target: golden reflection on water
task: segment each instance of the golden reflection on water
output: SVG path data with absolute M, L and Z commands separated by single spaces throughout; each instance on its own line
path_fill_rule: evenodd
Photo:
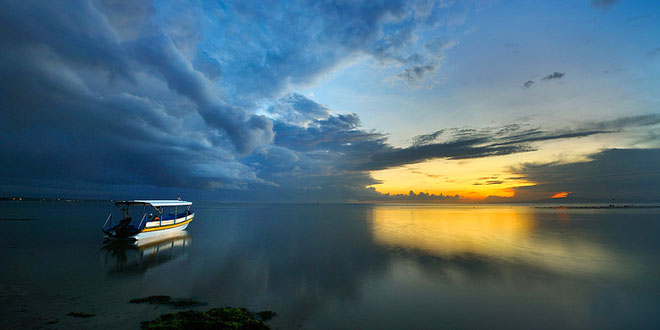
M 525 210 L 513 209 L 451 208 L 441 208 L 421 206 L 377 206 L 372 209 L 372 223 L 373 234 L 377 242 L 400 247 L 418 249 L 435 255 L 444 256 L 461 253 L 472 253 L 492 255 L 504 255 L 509 254 L 523 241 L 528 240 L 529 233 L 535 225 L 534 215 Z
M 421 252 L 438 257 L 448 257 L 471 254 L 538 266 L 558 271 L 585 273 L 617 272 L 617 266 L 622 266 L 622 260 L 600 245 L 575 235 L 568 237 L 564 234 L 547 230 L 537 230 L 538 217 L 535 209 L 528 207 L 490 207 L 415 205 L 377 205 L 372 208 L 370 216 L 371 232 L 376 243 L 383 245 Z

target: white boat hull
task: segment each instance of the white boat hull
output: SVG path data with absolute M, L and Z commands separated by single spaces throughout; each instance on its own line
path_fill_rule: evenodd
M 131 237 L 139 240 L 157 236 L 169 234 L 175 232 L 181 231 L 186 229 L 189 223 L 185 223 L 185 224 L 171 228 L 152 231 L 146 232 L 142 232 L 134 236 Z
M 138 234 L 130 237 L 137 240 L 159 236 L 181 231 L 186 229 L 189 223 L 194 220 L 194 213 L 184 217 L 176 219 L 163 221 L 160 222 L 156 221 L 148 222 L 143 230 Z M 157 226 L 160 224 L 162 226 Z

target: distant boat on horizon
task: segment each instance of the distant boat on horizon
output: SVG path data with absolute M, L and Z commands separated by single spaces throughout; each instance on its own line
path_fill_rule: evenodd
M 186 229 L 189 224 L 194 218 L 194 211 L 191 210 L 192 202 L 177 200 L 133 200 L 129 201 L 119 201 L 114 204 L 122 210 L 123 216 L 119 223 L 113 226 L 112 219 L 112 213 L 109 214 L 102 228 L 103 233 L 105 233 L 109 239 L 132 239 L 137 240 L 171 233 Z M 142 206 L 140 221 L 136 223 L 131 216 L 131 208 L 139 210 L 139 206 Z M 184 211 L 179 212 L 180 209 Z

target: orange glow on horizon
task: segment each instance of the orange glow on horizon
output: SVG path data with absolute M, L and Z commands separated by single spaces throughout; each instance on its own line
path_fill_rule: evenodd
M 555 192 L 548 191 L 536 191 L 528 190 L 516 197 L 516 188 L 534 186 L 538 184 L 525 176 L 524 171 L 517 172 L 520 165 L 551 163 L 564 164 L 589 161 L 588 155 L 604 148 L 618 147 L 619 142 L 598 137 L 582 137 L 578 149 L 574 148 L 575 142 L 571 139 L 535 143 L 536 151 L 469 159 L 432 159 L 410 164 L 370 172 L 371 176 L 381 183 L 368 186 L 383 194 L 401 194 L 408 195 L 410 191 L 447 196 L 459 195 L 462 202 L 478 202 L 490 199 L 508 199 L 535 200 L 546 199 Z M 552 198 L 565 198 L 572 192 L 560 192 L 553 195 Z
M 565 198 L 572 192 L 559 192 L 557 193 L 556 193 L 552 196 L 550 197 L 553 198 Z
M 515 196 L 515 188 L 534 185 L 524 177 L 510 172 L 507 167 L 509 163 L 503 159 L 493 157 L 487 160 L 483 159 L 471 160 L 448 160 L 438 159 L 377 171 L 371 172 L 372 176 L 383 183 L 370 186 L 382 193 L 388 193 L 393 195 L 400 194 L 408 195 L 411 190 L 417 193 L 423 192 L 429 194 L 448 196 L 460 196 L 461 201 L 470 202 L 482 201 L 490 197 L 511 198 Z

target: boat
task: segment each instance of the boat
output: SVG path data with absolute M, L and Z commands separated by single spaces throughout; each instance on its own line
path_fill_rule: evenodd
M 108 239 L 121 239 L 138 240 L 184 230 L 194 218 L 194 212 L 191 210 L 192 202 L 177 200 L 133 200 L 129 201 L 118 201 L 114 204 L 121 209 L 124 217 L 114 226 L 112 220 L 113 213 L 109 214 L 101 229 Z M 141 213 L 140 217 L 135 219 L 131 216 L 131 210 L 139 212 L 141 208 Z

